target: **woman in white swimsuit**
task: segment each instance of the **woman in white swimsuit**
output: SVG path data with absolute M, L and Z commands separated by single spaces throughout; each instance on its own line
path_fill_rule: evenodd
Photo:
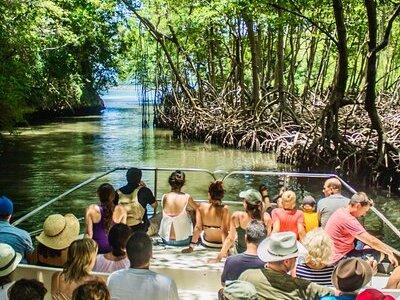
M 190 216 L 190 211 L 197 211 L 198 206 L 190 195 L 181 191 L 182 188 L 185 183 L 185 173 L 179 170 L 172 173 L 169 178 L 169 183 L 171 187 L 171 191 L 163 195 L 161 201 L 163 209 L 163 215 L 160 226 L 159 234 L 165 244 L 173 246 L 185 246 L 189 245 L 193 234 L 193 225 Z

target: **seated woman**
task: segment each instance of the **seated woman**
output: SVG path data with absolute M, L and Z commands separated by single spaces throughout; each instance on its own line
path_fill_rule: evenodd
M 101 278 L 91 275 L 90 274 L 95 264 L 98 247 L 95 241 L 89 238 L 84 238 L 73 242 L 70 246 L 68 252 L 67 260 L 64 266 L 63 271 L 54 273 L 52 277 L 51 286 L 51 295 L 53 300 L 68 300 L 72 298 L 73 291 L 79 286 L 84 283 L 91 280 L 102 280 Z
M 191 244 L 190 244 L 189 248 L 182 250 L 183 253 L 191 253 L 200 236 L 203 245 L 207 247 L 216 248 L 221 248 L 223 242 L 228 234 L 229 222 L 229 210 L 228 206 L 222 204 L 222 199 L 224 195 L 223 181 L 216 181 L 210 184 L 208 192 L 209 203 L 201 203 L 196 213 L 196 224 Z
M 169 183 L 171 187 L 171 192 L 163 195 L 161 201 L 163 209 L 163 214 L 159 230 L 159 234 L 165 244 L 173 246 L 185 246 L 189 245 L 193 234 L 193 227 L 189 212 L 189 210 L 196 211 L 198 206 L 190 195 L 181 191 L 182 188 L 185 183 L 185 173 L 179 170 L 172 173 L 169 178 Z
M 304 257 L 299 257 L 296 269 L 296 277 L 303 278 L 320 285 L 332 286 L 331 278 L 335 266 L 329 264 L 332 253 L 333 244 L 330 238 L 321 227 L 319 228 L 308 232 L 305 237 L 303 243 L 307 251 Z
M 29 259 L 30 263 L 36 264 L 41 266 L 62 267 L 67 259 L 67 254 L 70 244 L 78 238 L 80 229 L 79 220 L 72 214 L 67 214 L 63 216 L 60 214 L 54 214 L 47 217 L 43 225 L 43 230 L 40 235 L 35 238 L 38 242 L 36 250 Z
M 92 271 L 110 273 L 122 269 L 129 268 L 130 263 L 125 250 L 127 242 L 132 233 L 130 228 L 125 224 L 116 224 L 110 228 L 108 237 L 109 243 L 112 249 L 109 253 L 97 255 L 96 263 Z
M 263 204 L 261 194 L 257 190 L 249 189 L 250 190 L 243 191 L 239 193 L 239 197 L 243 199 L 243 204 L 245 211 L 237 211 L 232 214 L 230 221 L 229 233 L 223 244 L 222 248 L 217 257 L 214 259 L 209 260 L 210 263 L 219 262 L 222 258 L 227 256 L 229 250 L 237 239 L 236 250 L 237 253 L 243 253 L 246 249 L 245 233 L 248 225 L 252 220 L 257 220 L 262 222 L 265 226 L 268 235 L 270 234 L 272 225 L 271 218 L 267 212 L 264 212 Z
M 132 232 L 140 231 L 146 233 L 150 225 L 147 212 L 147 206 L 150 205 L 154 210 L 154 215 L 156 214 L 158 203 L 151 190 L 141 181 L 142 177 L 142 171 L 137 168 L 129 168 L 126 175 L 127 184 L 117 190 L 118 196 L 118 203 L 126 209 L 127 213 L 127 225 L 131 227 Z
M 22 254 L 16 253 L 14 249 L 9 245 L 4 243 L 0 243 L 0 299 L 8 299 L 7 294 L 10 287 L 14 284 L 13 277 L 14 270 L 15 270 L 22 259 Z
M 127 217 L 127 213 L 123 206 L 114 204 L 116 193 L 111 184 L 103 183 L 98 187 L 97 192 L 100 201 L 99 205 L 92 204 L 87 208 L 85 218 L 87 236 L 93 239 L 99 245 L 99 253 L 103 254 L 112 251 L 108 241 L 108 233 L 112 225 L 118 223 L 126 223 Z
M 296 194 L 292 191 L 285 191 L 282 195 L 281 208 L 277 208 L 272 211 L 272 216 L 273 228 L 272 232 L 280 232 L 289 231 L 293 232 L 297 235 L 297 239 L 302 240 L 305 234 L 304 215 L 302 211 L 296 209 Z

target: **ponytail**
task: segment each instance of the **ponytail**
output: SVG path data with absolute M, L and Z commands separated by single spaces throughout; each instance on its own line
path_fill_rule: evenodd
M 97 190 L 97 192 L 98 196 L 101 203 L 101 207 L 103 208 L 103 212 L 104 228 L 107 234 L 112 224 L 112 218 L 115 207 L 114 200 L 114 198 L 110 200 L 110 197 L 113 193 L 115 196 L 115 191 L 112 185 L 107 183 L 102 183 Z

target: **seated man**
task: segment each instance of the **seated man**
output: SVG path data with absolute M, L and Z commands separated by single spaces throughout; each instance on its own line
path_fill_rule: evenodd
M 330 178 L 324 182 L 323 192 L 326 197 L 318 201 L 317 206 L 317 211 L 319 216 L 321 227 L 324 228 L 330 216 L 338 209 L 347 206 L 349 199 L 341 195 L 341 190 L 342 186 L 340 181 L 336 178 Z
M 168 277 L 149 270 L 150 262 L 152 255 L 152 242 L 149 236 L 143 232 L 135 232 L 128 241 L 126 247 L 127 254 L 130 262 L 130 268 L 116 271 L 109 276 L 108 281 L 108 286 L 112 299 L 122 299 L 127 300 L 131 299 L 152 300 L 179 300 L 175 282 Z
M 292 232 L 281 232 L 277 233 L 272 233 L 270 237 L 266 239 L 259 245 L 257 253 L 261 260 L 267 263 L 266 268 L 260 269 L 253 269 L 245 271 L 238 280 L 248 281 L 254 285 L 258 293 L 259 299 L 266 299 L 270 300 L 281 299 L 292 299 L 296 300 L 305 299 L 317 299 L 324 296 L 333 294 L 333 290 L 323 286 L 311 282 L 304 279 L 293 277 L 287 273 L 294 269 L 296 263 L 296 259 L 299 254 L 298 242 L 296 242 L 296 235 Z
M 13 204 L 10 199 L 4 196 L 0 197 L 0 243 L 4 243 L 9 245 L 18 253 L 22 254 L 22 263 L 27 263 L 26 255 L 31 253 L 34 249 L 32 243 L 29 233 L 24 230 L 15 227 L 10 224 L 10 219 L 13 213 Z
M 321 300 L 355 300 L 359 290 L 366 286 L 371 280 L 374 272 L 369 263 L 361 259 L 357 258 L 350 258 L 340 261 L 336 267 L 332 275 L 332 282 L 335 288 L 340 291 L 340 295 L 332 296 L 326 296 L 321 298 Z
M 118 203 L 126 209 L 127 213 L 127 219 L 126 224 L 131 228 L 133 232 L 138 231 L 147 232 L 150 225 L 147 213 L 147 205 L 150 205 L 154 210 L 154 214 L 156 214 L 158 203 L 151 190 L 141 181 L 142 177 L 142 170 L 135 168 L 129 168 L 126 174 L 127 184 L 117 190 L 118 196 Z
M 367 197 L 366 193 L 360 192 L 353 195 L 349 203 L 346 208 L 341 208 L 332 214 L 326 225 L 325 230 L 332 240 L 334 245 L 333 252 L 332 263 L 335 263 L 344 257 L 359 257 L 366 258 L 369 256 L 373 256 L 378 263 L 382 260 L 380 252 L 387 254 L 390 261 L 395 267 L 399 264 L 391 248 L 387 245 L 367 232 L 357 219 L 365 215 L 373 204 L 373 201 Z M 356 250 L 353 243 L 355 239 L 359 240 L 373 249 Z
M 263 268 L 265 264 L 257 255 L 257 250 L 258 246 L 261 242 L 266 236 L 266 230 L 264 225 L 262 222 L 255 220 L 251 221 L 246 230 L 245 239 L 247 248 L 246 251 L 240 254 L 228 257 L 225 264 L 221 278 L 222 285 L 225 285 L 225 281 L 237 280 L 244 271 L 248 269 L 254 269 Z

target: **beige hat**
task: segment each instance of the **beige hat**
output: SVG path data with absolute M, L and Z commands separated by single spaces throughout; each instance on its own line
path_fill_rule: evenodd
M 257 254 L 260 259 L 265 262 L 273 262 L 280 261 L 291 258 L 298 257 L 300 252 L 302 254 L 307 253 L 304 247 L 296 239 L 296 235 L 292 232 L 279 232 L 277 233 L 273 233 L 267 238 L 262 241 L 258 247 Z
M 10 273 L 14 271 L 21 260 L 22 259 L 22 255 L 20 253 L 16 253 L 14 249 L 9 245 L 8 244 L 0 243 L 0 277 L 9 275 Z
M 66 214 L 64 217 L 60 214 L 54 214 L 47 217 L 43 225 L 43 230 L 40 235 L 36 237 L 39 242 L 47 247 L 52 249 L 59 250 L 67 248 L 72 242 L 78 238 L 80 227 L 78 219 L 72 214 Z

